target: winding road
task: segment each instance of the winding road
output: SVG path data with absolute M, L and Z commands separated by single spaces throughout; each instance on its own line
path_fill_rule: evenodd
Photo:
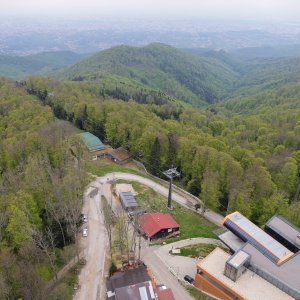
M 98 177 L 98 182 L 105 183 L 105 181 L 111 182 L 115 180 L 121 179 L 131 181 L 135 181 L 147 186 L 151 188 L 162 195 L 168 198 L 168 188 L 150 179 L 141 176 L 128 173 L 118 172 L 109 173 L 102 177 Z M 197 202 L 197 201 L 187 193 L 184 196 L 180 194 L 173 190 L 172 193 L 172 199 L 179 204 L 191 210 L 195 211 L 194 206 Z M 208 210 L 203 214 L 202 214 L 205 218 L 219 226 L 224 217 L 219 214 L 209 210 Z
M 105 291 L 104 269 L 106 257 L 106 252 L 108 244 L 108 241 L 103 220 L 101 205 L 101 185 L 99 185 L 97 181 L 93 181 L 84 196 L 84 200 L 83 213 L 88 215 L 88 223 L 83 226 L 88 228 L 88 237 L 81 237 L 81 247 L 83 250 L 85 258 L 87 262 L 81 271 L 79 278 L 79 282 L 80 288 L 77 290 L 73 300 L 101 299 L 105 299 Z
M 106 299 L 105 294 L 105 269 L 104 271 L 108 242 L 107 235 L 104 224 L 104 218 L 102 213 L 101 200 L 102 194 L 112 206 L 113 211 L 117 212 L 120 208 L 120 203 L 115 199 L 111 193 L 111 184 L 115 181 L 119 179 L 138 182 L 151 188 L 162 195 L 168 197 L 168 188 L 147 178 L 133 174 L 118 172 L 114 172 L 101 177 L 95 177 L 95 179 L 89 186 L 84 196 L 84 200 L 83 213 L 88 215 L 88 223 L 85 225 L 88 229 L 88 237 L 82 237 L 80 242 L 82 250 L 87 261 L 87 263 L 83 268 L 79 276 L 80 289 L 75 292 L 74 300 L 99 300 Z M 193 299 L 177 279 L 176 277 L 171 274 L 170 269 L 163 259 L 164 252 L 159 251 L 159 247 L 149 247 L 145 241 L 142 241 L 141 258 L 151 269 L 156 278 L 157 283 L 162 283 L 171 288 L 176 299 L 192 300 Z M 172 199 L 181 205 L 194 211 L 194 205 L 197 203 L 195 199 L 187 195 L 183 196 L 176 192 L 172 192 Z M 203 216 L 218 225 L 223 217 L 213 212 L 207 211 Z

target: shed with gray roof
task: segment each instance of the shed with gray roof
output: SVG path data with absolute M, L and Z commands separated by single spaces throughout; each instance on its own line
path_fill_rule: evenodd
M 120 192 L 119 195 L 119 197 L 121 201 L 123 208 L 128 211 L 134 210 L 139 207 L 137 202 L 135 198 L 131 192 Z

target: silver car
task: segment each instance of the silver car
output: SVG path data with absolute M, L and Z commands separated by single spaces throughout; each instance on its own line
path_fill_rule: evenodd
M 88 229 L 86 228 L 84 228 L 82 234 L 83 237 L 87 237 L 88 235 Z

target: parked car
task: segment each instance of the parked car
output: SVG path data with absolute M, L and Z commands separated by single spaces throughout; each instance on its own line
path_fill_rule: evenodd
M 82 218 L 83 222 L 86 223 L 88 222 L 88 216 L 84 214 Z
M 194 282 L 194 279 L 190 276 L 189 275 L 185 275 L 184 278 L 184 280 L 190 283 L 191 284 L 195 283 Z
M 84 228 L 82 234 L 83 237 L 87 237 L 88 235 L 88 229 L 86 228 Z

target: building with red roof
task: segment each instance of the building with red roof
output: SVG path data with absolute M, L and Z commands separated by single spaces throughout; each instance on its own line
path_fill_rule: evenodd
M 179 233 L 179 229 L 180 227 L 173 218 L 170 214 L 158 213 L 146 213 L 144 214 L 139 216 L 138 218 L 138 222 L 139 228 L 141 233 L 146 236 L 151 240 L 167 236 L 173 234 L 177 232 Z
M 159 287 L 155 290 L 156 295 L 158 300 L 176 300 L 173 293 L 171 289 L 166 287 L 166 286 L 163 285 Z

